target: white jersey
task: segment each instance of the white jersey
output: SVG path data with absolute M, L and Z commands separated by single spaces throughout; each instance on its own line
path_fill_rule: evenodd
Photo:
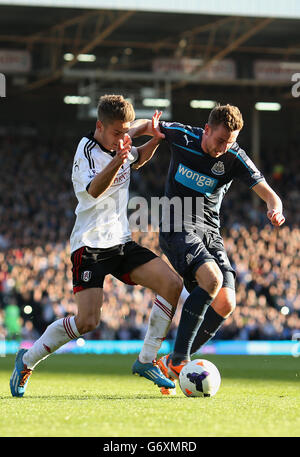
M 92 134 L 89 136 L 83 137 L 78 145 L 73 164 L 72 179 L 75 194 L 78 200 L 78 204 L 75 211 L 76 219 L 70 238 L 70 249 L 71 253 L 83 246 L 95 248 L 108 248 L 119 244 L 123 244 L 131 239 L 131 233 L 127 216 L 127 207 L 129 196 L 129 186 L 130 180 L 131 164 L 137 161 L 139 156 L 137 148 L 132 147 L 131 152 L 133 160 L 127 159 L 126 163 L 122 165 L 111 186 L 97 198 L 92 197 L 86 189 L 95 176 L 105 168 L 110 163 L 113 158 L 114 153 L 105 150 L 94 138 Z

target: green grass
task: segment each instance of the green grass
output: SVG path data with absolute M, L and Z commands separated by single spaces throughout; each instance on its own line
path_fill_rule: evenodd
M 14 362 L 14 356 L 0 357 L 0 437 L 188 437 L 300 437 L 300 359 L 286 356 L 202 356 L 218 365 L 222 378 L 221 387 L 216 396 L 211 398 L 187 398 L 179 391 L 176 397 L 162 397 L 157 387 L 145 379 L 131 375 L 131 366 L 136 357 L 132 355 L 77 355 L 66 354 L 51 356 L 37 367 L 29 382 L 26 394 L 23 398 L 12 398 L 9 389 L 9 380 Z

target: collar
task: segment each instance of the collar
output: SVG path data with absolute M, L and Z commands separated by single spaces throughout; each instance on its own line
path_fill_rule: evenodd
M 113 157 L 116 155 L 116 151 L 111 151 L 107 149 L 100 143 L 95 139 L 94 134 L 91 130 L 88 135 L 86 135 L 87 138 L 95 142 L 100 148 L 100 149 Z

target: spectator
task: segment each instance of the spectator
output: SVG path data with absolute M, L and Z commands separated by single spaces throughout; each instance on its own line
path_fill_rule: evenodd
M 26 320 L 22 328 L 21 335 L 22 339 L 25 340 L 30 341 L 34 341 L 39 338 L 40 335 L 39 334 L 36 329 L 35 329 L 31 320 Z
M 20 337 L 21 324 L 20 317 L 20 312 L 18 307 L 16 303 L 12 299 L 10 303 L 5 308 L 4 313 L 5 311 L 4 324 L 5 325 L 7 332 L 7 339 L 19 339 Z
M 76 313 L 76 306 L 73 298 L 71 270 L 68 239 L 73 225 L 76 202 L 73 196 L 70 177 L 75 143 L 59 138 L 55 144 L 50 144 L 31 132 L 29 136 L 12 136 L 0 137 L 0 216 L 0 331 L 10 337 L 30 335 L 36 339 L 54 319 Z M 299 292 L 300 272 L 299 250 L 300 246 L 300 176 L 293 172 L 299 168 L 300 160 L 294 152 L 299 145 L 292 143 L 285 147 L 285 161 L 282 165 L 280 148 L 275 151 L 265 147 L 261 167 L 270 183 L 283 199 L 286 225 L 275 231 L 266 221 L 264 208 L 259 205 L 253 211 L 240 189 L 233 186 L 224 200 L 222 215 L 226 229 L 223 234 L 225 245 L 231 261 L 237 272 L 236 286 L 237 308 L 227 320 L 214 338 L 231 339 L 289 339 L 300 330 L 300 296 Z M 126 285 L 109 276 L 105 280 L 102 320 L 98 328 L 84 337 L 102 339 L 144 338 L 153 298 L 151 291 Z M 156 177 L 166 175 L 169 160 L 168 151 L 158 151 L 152 160 L 140 171 L 133 172 L 131 190 L 133 195 L 141 195 L 146 198 L 163 195 L 164 180 Z M 150 232 L 133 232 L 133 238 L 161 256 L 158 242 L 158 233 Z M 172 322 L 168 337 L 174 338 L 181 310 L 181 303 Z M 32 310 L 30 316 L 23 312 L 27 304 Z M 13 189 L 11 185 L 11 175 L 15 177 Z M 15 296 L 15 303 L 9 301 L 10 296 Z M 20 316 L 23 320 L 22 330 L 20 326 Z M 15 327 L 11 327 L 10 320 L 14 321 Z M 4 309 L 6 317 L 4 330 Z M 269 165 L 276 163 L 276 168 Z

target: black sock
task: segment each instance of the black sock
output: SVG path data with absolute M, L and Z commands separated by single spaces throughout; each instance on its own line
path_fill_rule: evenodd
M 212 303 L 213 299 L 205 290 L 197 286 L 191 293 L 183 305 L 181 316 L 177 332 L 174 348 L 172 355 L 172 361 L 174 365 L 179 364 L 182 360 L 190 359 L 190 350 L 195 337 L 202 322 L 206 311 L 210 304 Z
M 226 319 L 220 315 L 210 306 L 208 309 L 192 344 L 191 350 L 191 354 L 193 354 L 199 350 L 202 345 L 203 345 L 213 337 Z

